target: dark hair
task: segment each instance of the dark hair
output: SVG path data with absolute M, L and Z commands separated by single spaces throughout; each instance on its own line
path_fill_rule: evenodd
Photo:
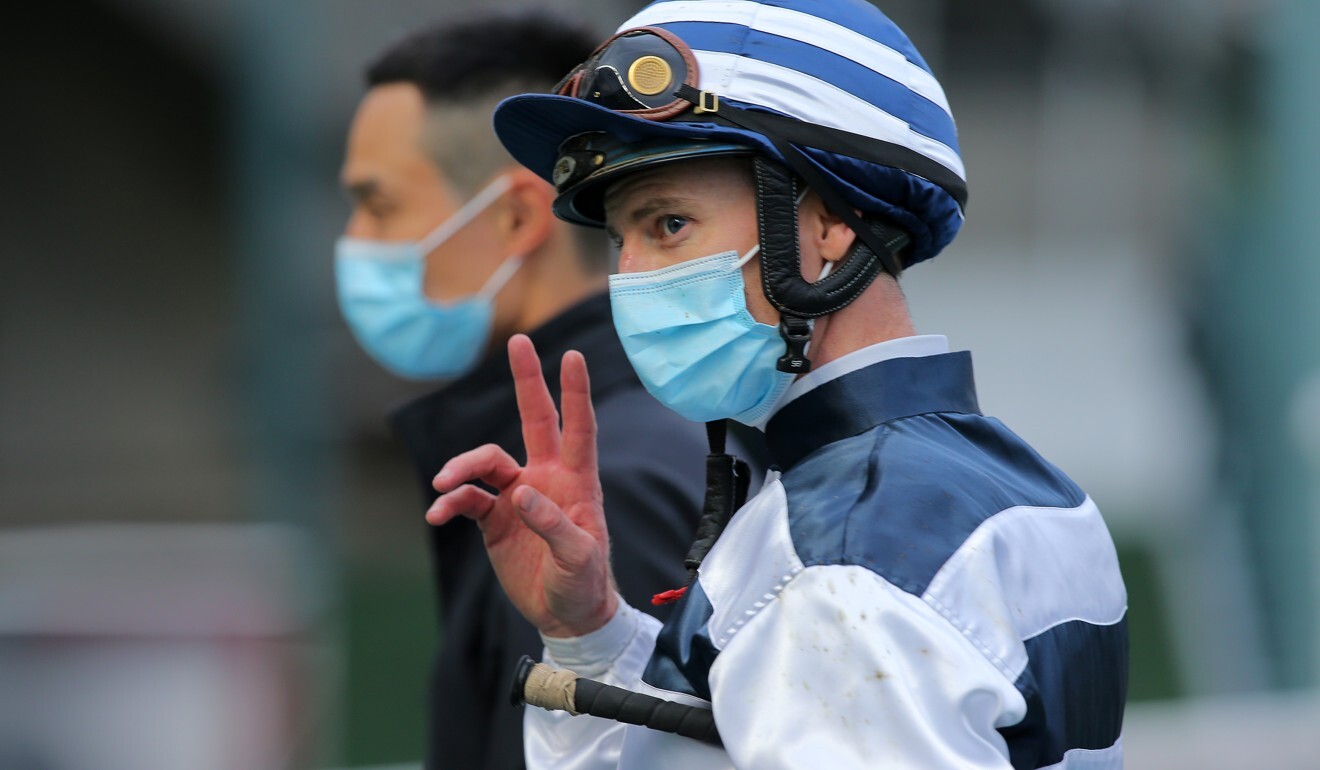
M 540 85 L 547 92 L 558 80 L 590 55 L 599 38 L 588 26 L 561 12 L 543 8 L 529 8 L 482 10 L 424 28 L 403 38 L 382 52 L 366 69 L 365 77 L 368 88 L 403 81 L 418 86 L 427 102 L 462 102 L 485 97 L 512 82 Z

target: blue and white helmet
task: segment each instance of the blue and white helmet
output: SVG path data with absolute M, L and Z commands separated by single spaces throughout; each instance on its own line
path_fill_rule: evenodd
M 960 230 L 967 192 L 955 126 L 943 89 L 907 36 L 867 0 L 657 0 L 627 21 L 551 94 L 521 95 L 504 100 L 494 115 L 496 133 L 515 159 L 555 185 L 559 193 L 554 209 L 561 218 L 587 225 L 603 226 L 602 192 L 607 181 L 643 167 L 697 156 L 743 154 L 752 156 L 758 180 L 763 275 L 767 297 L 802 330 L 806 319 L 832 312 L 854 300 L 882 269 L 896 275 L 904 268 L 937 255 Z M 796 221 L 795 187 L 802 180 L 858 233 L 860 255 L 851 255 L 833 274 L 812 285 L 800 278 L 796 238 L 774 222 Z
M 943 89 L 911 41 L 893 22 L 866 0 L 659 0 L 620 26 L 620 33 L 644 26 L 665 31 L 686 45 L 698 68 L 695 86 L 715 112 L 697 112 L 685 101 L 677 115 L 637 115 L 593 103 L 587 96 L 522 95 L 505 101 L 494 116 L 498 136 L 516 159 L 551 182 L 564 140 L 583 133 L 603 132 L 622 145 L 641 142 L 692 139 L 749 146 L 783 162 L 774 141 L 757 131 L 716 121 L 722 105 L 797 119 L 805 130 L 813 126 L 850 135 L 829 137 L 858 144 L 821 150 L 809 135 L 784 137 L 817 163 L 852 205 L 863 212 L 887 217 L 910 234 L 912 241 L 903 259 L 907 266 L 934 256 L 954 238 L 962 223 L 966 194 L 965 173 L 957 142 L 956 129 Z M 676 100 L 672 88 L 657 94 L 645 79 L 678 68 L 645 51 L 642 67 L 620 73 L 623 87 L 639 85 L 667 104 Z M 579 181 L 563 193 L 558 209 L 563 217 L 585 224 L 600 224 L 598 212 L 576 210 L 573 203 L 583 184 Z M 621 39 L 618 35 L 597 51 L 597 56 Z

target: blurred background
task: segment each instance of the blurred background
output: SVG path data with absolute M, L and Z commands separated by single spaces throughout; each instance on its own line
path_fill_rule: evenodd
M 334 305 L 331 249 L 349 209 L 336 184 L 343 143 L 367 59 L 406 30 L 466 7 L 450 0 L 73 0 L 32 4 L 4 47 L 0 253 L 0 769 L 416 767 L 422 752 L 424 676 L 437 636 L 420 505 L 412 476 L 382 422 L 388 408 L 424 388 L 385 375 L 353 343 Z M 1079 481 L 1102 506 L 1118 543 L 1130 595 L 1132 671 L 1125 736 L 1129 768 L 1314 768 L 1320 740 L 1320 406 L 1320 86 L 1320 2 L 1307 0 L 885 0 L 879 5 L 909 32 L 944 84 L 957 119 L 972 192 L 965 232 L 950 250 L 905 278 L 919 327 L 975 352 L 982 403 Z M 641 3 L 584 0 L 562 3 L 611 29 Z

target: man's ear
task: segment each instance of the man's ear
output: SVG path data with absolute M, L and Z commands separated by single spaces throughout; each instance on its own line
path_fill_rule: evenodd
M 507 171 L 511 186 L 505 197 L 506 203 L 502 208 L 500 226 L 505 238 L 505 247 L 509 255 L 515 255 L 525 259 L 533 258 L 536 253 L 551 236 L 556 221 L 551 209 L 555 194 L 553 187 L 529 170 L 522 167 L 514 167 Z
M 800 240 L 804 253 L 817 253 L 827 262 L 837 262 L 845 257 L 856 239 L 856 234 L 843 220 L 828 209 L 819 196 L 812 192 L 805 197 L 800 205 L 799 213 L 800 229 Z

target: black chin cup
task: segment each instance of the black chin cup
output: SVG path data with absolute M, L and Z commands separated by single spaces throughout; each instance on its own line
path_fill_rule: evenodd
M 763 290 L 767 298 L 781 313 L 780 333 L 787 346 L 787 353 L 778 361 L 779 371 L 802 373 L 810 370 L 811 364 L 804 351 L 811 334 L 808 320 L 835 312 L 854 301 L 881 272 L 899 273 L 897 253 L 909 240 L 907 233 L 884 223 L 861 219 L 824 180 L 812 186 L 823 198 L 828 208 L 850 225 L 859 236 L 850 251 L 829 275 L 814 283 L 802 277 L 795 178 L 787 167 L 758 155 L 754 160 Z

